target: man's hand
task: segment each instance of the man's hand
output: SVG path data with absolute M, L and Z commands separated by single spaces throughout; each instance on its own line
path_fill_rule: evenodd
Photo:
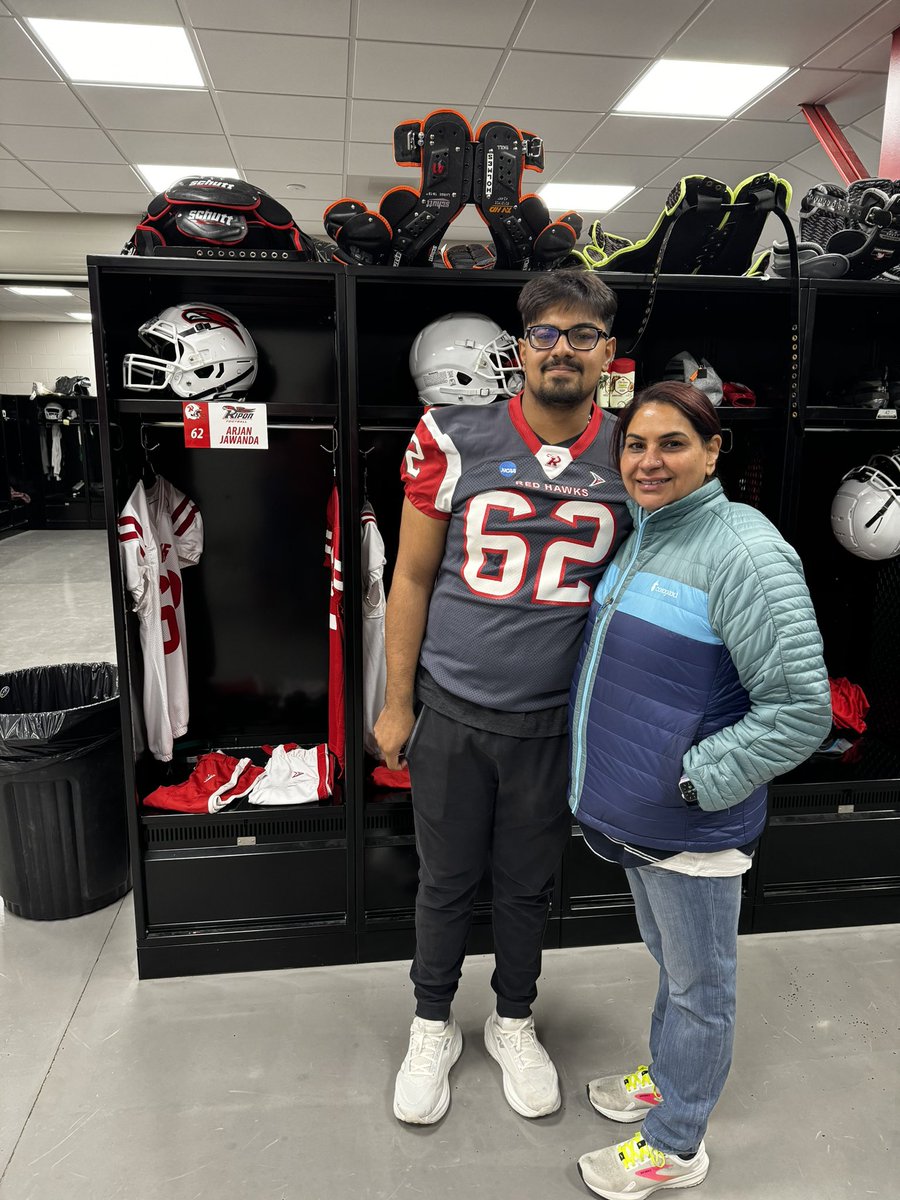
M 387 766 L 390 770 L 400 770 L 402 754 L 415 722 L 415 715 L 412 708 L 407 706 L 396 708 L 384 706 L 374 726 L 374 734 Z

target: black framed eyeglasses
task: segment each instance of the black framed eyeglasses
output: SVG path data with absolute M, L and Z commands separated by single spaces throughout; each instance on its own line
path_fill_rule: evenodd
M 534 350 L 544 351 L 552 349 L 557 343 L 561 335 L 565 335 L 569 345 L 575 351 L 590 351 L 596 348 L 600 339 L 609 339 L 609 333 L 592 324 L 582 323 L 566 329 L 547 324 L 538 324 L 528 327 L 525 331 L 525 336 Z

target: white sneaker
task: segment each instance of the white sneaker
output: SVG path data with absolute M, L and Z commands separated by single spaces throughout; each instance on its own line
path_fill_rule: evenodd
M 485 1045 L 488 1052 L 502 1068 L 504 1093 L 511 1107 L 522 1116 L 535 1118 L 551 1114 L 560 1107 L 560 1095 L 557 1072 L 549 1056 L 537 1038 L 532 1017 L 518 1019 L 499 1017 L 495 1010 L 485 1024 Z
M 463 1043 L 462 1034 L 452 1014 L 448 1021 L 430 1021 L 415 1016 L 411 1025 L 408 1051 L 396 1078 L 393 1111 L 396 1118 L 407 1123 L 427 1125 L 439 1121 L 447 1112 L 450 1102 L 449 1071 L 461 1055 Z

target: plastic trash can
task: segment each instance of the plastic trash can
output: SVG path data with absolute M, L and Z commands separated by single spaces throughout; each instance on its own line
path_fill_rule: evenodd
M 58 919 L 84 915 L 120 898 L 131 887 L 116 665 L 107 662 L 42 666 L 0 675 L 0 894 L 9 912 L 30 919 Z

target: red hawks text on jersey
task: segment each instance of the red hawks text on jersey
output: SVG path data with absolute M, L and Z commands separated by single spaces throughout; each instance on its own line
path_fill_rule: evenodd
M 182 568 L 195 564 L 203 552 L 203 521 L 194 503 L 166 480 L 160 477 L 147 489 L 139 481 L 118 518 L 118 540 L 125 585 L 139 621 L 143 668 L 143 710 L 149 750 L 160 761 L 171 761 L 174 740 L 187 732 L 189 713 L 186 635 L 182 599 Z
M 421 418 L 405 454 L 401 472 L 408 500 L 430 518 L 448 521 L 446 547 L 431 600 L 420 661 L 442 688 L 481 706 L 508 711 L 530 711 L 565 704 L 592 592 L 631 526 L 612 446 L 613 421 L 596 407 L 584 432 L 569 446 L 543 445 L 523 417 L 520 396 L 483 407 L 432 408 Z

